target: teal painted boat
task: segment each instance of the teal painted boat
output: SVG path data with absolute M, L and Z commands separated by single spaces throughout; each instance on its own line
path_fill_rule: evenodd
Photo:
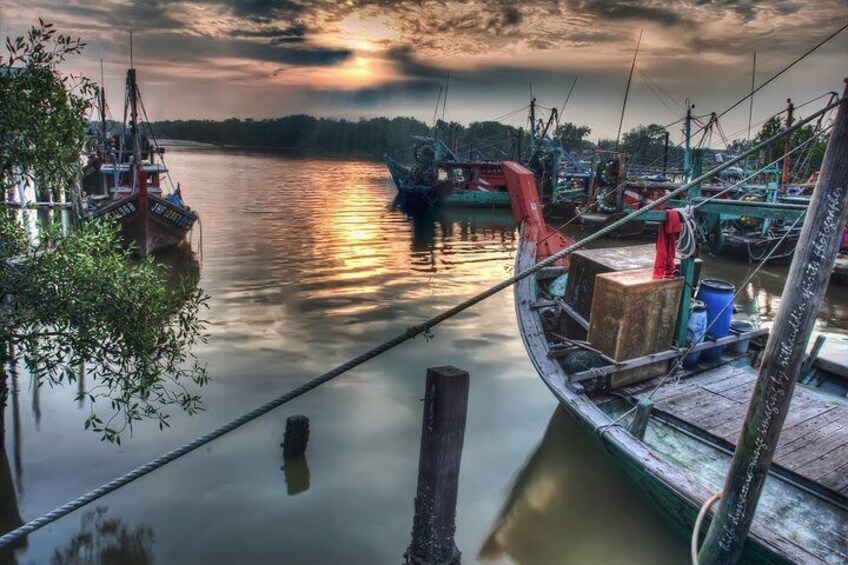
M 683 353 L 673 348 L 616 363 L 597 355 L 588 362 L 585 335 L 573 330 L 576 321 L 585 333 L 588 324 L 575 307 L 552 294 L 552 282 L 567 272 L 569 280 L 586 292 L 585 279 L 563 262 L 517 282 L 514 288 L 518 327 L 529 357 L 541 379 L 565 409 L 630 479 L 635 489 L 670 521 L 677 531 L 690 538 L 699 511 L 722 487 L 757 377 L 747 353 L 729 353 L 709 364 L 702 363 L 666 382 L 664 376 L 668 363 Z M 844 465 L 848 463 L 848 429 L 832 423 L 848 421 L 848 406 L 843 402 L 828 400 L 799 386 L 795 389 L 792 406 L 786 420 L 774 464 L 770 470 L 743 553 L 745 563 L 845 563 L 848 559 L 848 484 Z M 572 243 L 568 239 L 551 237 L 551 230 L 536 212 L 540 205 L 535 191 L 525 190 L 522 196 L 513 195 L 513 215 L 521 222 L 520 240 L 516 255 L 515 272 L 522 272 Z M 651 395 L 654 404 L 643 440 L 629 432 L 631 405 Z M 621 272 L 653 265 L 652 256 L 640 262 L 636 248 L 618 248 Z M 623 380 L 626 372 L 665 362 L 661 376 Z M 728 344 L 762 336 L 765 329 L 723 338 Z M 707 341 L 694 349 L 716 346 Z

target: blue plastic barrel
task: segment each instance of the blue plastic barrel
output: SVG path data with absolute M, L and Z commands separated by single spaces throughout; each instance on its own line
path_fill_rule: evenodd
M 727 282 L 715 279 L 705 279 L 700 284 L 696 298 L 705 304 L 707 313 L 707 324 L 709 328 L 709 333 L 717 339 L 726 337 L 729 333 L 733 312 L 732 302 L 735 289 L 734 285 Z M 708 360 L 720 358 L 725 346 L 719 346 L 703 351 L 700 360 Z
M 703 339 L 705 335 L 708 322 L 706 306 L 700 300 L 694 300 L 691 306 L 689 320 L 687 325 L 689 342 L 693 345 L 700 343 Z M 691 368 L 697 363 L 701 356 L 702 352 L 699 351 L 688 354 L 683 361 L 684 368 Z

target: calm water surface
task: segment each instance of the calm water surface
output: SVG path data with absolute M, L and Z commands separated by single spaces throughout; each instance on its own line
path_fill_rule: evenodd
M 360 368 L 31 536 L 9 559 L 31 564 L 58 560 L 86 540 L 113 548 L 118 562 L 143 562 L 145 553 L 157 562 L 250 563 L 399 563 L 409 542 L 417 473 L 424 376 L 427 366 L 452 364 L 471 372 L 471 392 L 459 491 L 457 541 L 465 562 L 529 563 L 686 563 L 687 541 L 674 535 L 598 450 L 582 436 L 535 375 L 516 332 L 511 292 L 504 292 L 437 328 L 429 341 L 419 337 Z M 193 417 L 175 413 L 170 430 L 140 424 L 119 448 L 82 429 L 90 407 L 74 404 L 71 389 L 34 389 L 24 373 L 17 382 L 19 393 L 7 414 L 8 462 L 0 467 L 0 504 L 16 504 L 27 521 L 331 368 L 510 274 L 517 235 L 507 211 L 448 212 L 415 221 L 389 208 L 394 189 L 382 164 L 327 160 L 297 160 L 262 154 L 206 151 L 174 151 L 168 161 L 189 202 L 203 216 L 201 284 L 210 295 L 209 343 L 197 352 L 207 364 L 212 383 L 202 391 L 207 411 Z M 283 472 L 280 444 L 286 416 L 303 413 L 312 418 L 307 466 Z M 746 291 L 745 307 L 767 321 L 778 304 L 786 268 L 768 268 Z M 819 322 L 835 343 L 844 343 L 848 309 L 844 288 L 832 287 Z M 743 262 L 707 260 L 704 273 L 740 283 L 749 267 Z M 200 248 L 201 230 L 194 231 L 194 247 Z

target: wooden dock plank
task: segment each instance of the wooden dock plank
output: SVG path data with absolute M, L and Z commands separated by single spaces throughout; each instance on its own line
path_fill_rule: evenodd
M 845 406 L 830 402 L 818 395 L 796 387 L 775 456 L 775 464 L 843 495 L 848 495 L 848 410 Z M 655 409 L 735 445 L 739 437 L 756 381 L 756 372 L 748 366 L 728 365 L 676 382 L 668 382 L 655 392 L 653 398 Z M 658 379 L 624 388 L 620 391 L 636 399 L 647 397 L 656 387 Z
M 823 427 L 835 421 L 848 421 L 848 414 L 844 411 L 833 409 L 829 410 L 792 426 L 784 427 L 778 445 L 778 453 L 782 449 L 787 448 L 787 453 L 791 451 L 788 448 L 792 443 L 804 443 L 808 435 Z
M 848 463 L 821 477 L 820 482 L 832 489 L 845 495 L 848 495 Z
M 788 468 L 795 470 L 843 445 L 848 444 L 848 426 L 843 422 L 837 421 L 817 430 L 802 441 L 794 442 L 794 449 L 789 449 L 780 455 L 782 464 Z
M 789 412 L 783 427 L 789 427 L 826 411 L 827 407 L 817 403 L 809 396 L 805 394 L 800 395 L 796 393 L 793 397 Z M 746 404 L 742 414 L 733 418 L 729 418 L 727 424 L 718 427 L 712 432 L 718 435 L 735 443 L 735 442 L 742 430 L 747 404 Z
M 848 443 L 844 443 L 838 447 L 829 451 L 817 458 L 794 470 L 800 474 L 818 480 L 835 470 L 848 464 Z
M 716 384 L 737 375 L 741 370 L 732 365 L 726 365 L 704 374 L 688 379 L 684 379 L 678 382 L 670 379 L 650 398 L 656 403 L 693 390 Z M 656 387 L 660 379 L 652 379 L 648 381 L 620 389 L 620 393 L 633 396 L 648 396 Z

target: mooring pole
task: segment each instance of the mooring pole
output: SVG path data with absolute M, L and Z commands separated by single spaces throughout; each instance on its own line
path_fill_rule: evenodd
M 461 555 L 454 541 L 458 481 L 464 438 L 469 382 L 469 373 L 451 366 L 429 368 L 427 372 L 420 450 L 417 493 L 411 543 L 404 556 L 406 565 L 459 565 Z
M 664 141 L 663 158 L 663 162 L 662 169 L 663 175 L 667 175 L 668 164 L 669 142 L 669 132 L 666 130 L 664 133 Z
M 701 565 L 731 564 L 738 561 L 750 528 L 765 479 L 773 457 L 815 321 L 818 308 L 823 298 L 839 247 L 839 240 L 848 215 L 848 109 L 843 101 L 839 108 L 818 181 L 807 214 L 785 286 L 785 292 L 766 346 L 757 382 L 724 488 L 721 502 L 699 555 Z M 848 80 L 843 96 L 848 95 Z

